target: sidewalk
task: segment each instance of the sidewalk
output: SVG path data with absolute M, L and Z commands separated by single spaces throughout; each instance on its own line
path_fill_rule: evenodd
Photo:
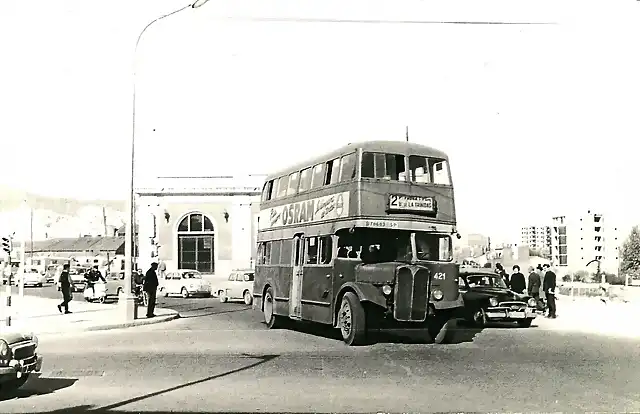
M 603 303 L 597 298 L 574 297 L 559 295 L 557 302 L 557 319 L 548 319 L 540 316 L 534 321 L 534 325 L 538 325 L 539 329 L 592 333 L 615 337 L 640 338 L 640 304 L 636 303 L 613 302 Z
M 1 300 L 0 314 L 3 318 L 0 322 L 0 331 L 11 330 L 32 331 L 39 335 L 45 334 L 116 329 L 165 322 L 179 317 L 177 312 L 169 309 L 155 308 L 156 318 L 146 318 L 146 307 L 138 306 L 138 319 L 129 322 L 125 321 L 121 310 L 117 304 L 109 304 L 89 303 L 82 300 L 72 300 L 69 305 L 71 314 L 62 314 L 56 309 L 61 300 L 35 297 L 26 295 L 22 298 L 14 296 L 11 309 L 12 315 L 11 327 L 5 327 L 5 307 L 6 299 L 3 294 Z

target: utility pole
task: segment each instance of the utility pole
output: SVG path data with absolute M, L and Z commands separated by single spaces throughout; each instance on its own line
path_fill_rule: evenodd
M 102 210 L 103 216 L 104 233 L 105 237 L 109 237 L 107 233 L 108 233 L 106 217 L 106 208 L 103 206 Z M 109 252 L 108 249 L 106 253 L 107 255 L 107 272 L 106 276 L 110 275 L 111 271 L 110 270 L 110 263 L 111 265 Z
M 3 250 L 7 253 L 8 257 L 9 265 L 9 277 L 8 282 L 6 288 L 6 302 L 4 308 L 5 324 L 6 328 L 11 326 L 11 321 L 12 291 L 11 289 L 13 281 L 12 262 L 11 258 L 11 254 L 13 250 L 13 239 L 15 232 L 7 237 L 2 237 L 2 246 Z
M 406 126 L 406 142 L 409 142 L 409 137 L 408 126 Z

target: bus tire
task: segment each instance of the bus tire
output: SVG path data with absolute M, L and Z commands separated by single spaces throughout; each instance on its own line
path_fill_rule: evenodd
M 342 298 L 340 309 L 338 315 L 338 325 L 344 342 L 350 346 L 355 346 L 364 344 L 366 340 L 366 313 L 363 306 L 355 293 L 351 292 L 346 292 Z
M 263 298 L 263 311 L 264 319 L 266 326 L 270 329 L 276 329 L 284 327 L 285 323 L 284 318 L 275 314 L 275 298 L 272 287 L 268 287 L 265 292 Z

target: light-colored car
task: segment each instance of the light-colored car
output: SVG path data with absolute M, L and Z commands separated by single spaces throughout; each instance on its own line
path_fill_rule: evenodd
M 202 278 L 202 274 L 196 270 L 182 269 L 181 270 L 165 272 L 164 277 L 159 278 L 158 292 L 166 297 L 170 295 L 181 295 L 184 299 L 193 296 L 198 296 L 211 297 L 211 287 L 210 283 Z
M 35 268 L 26 268 L 24 272 L 24 286 L 35 286 L 42 287 L 46 282 L 46 275 L 42 274 Z M 21 277 L 19 272 L 18 275 L 15 279 L 15 284 L 18 285 L 20 284 L 20 279 Z
M 38 340 L 36 334 L 26 334 L 19 332 L 2 332 L 0 335 L 0 391 L 3 394 L 12 392 L 24 385 L 27 380 L 32 373 L 40 372 L 42 365 L 42 357 L 37 354 Z
M 231 300 L 243 300 L 246 305 L 251 305 L 253 301 L 253 297 L 254 269 L 239 269 L 231 272 L 226 282 L 221 287 L 218 292 L 219 301 L 223 303 Z

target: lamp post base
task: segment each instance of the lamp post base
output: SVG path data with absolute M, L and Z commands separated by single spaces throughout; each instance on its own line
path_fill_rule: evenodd
M 119 296 L 121 297 L 118 300 L 118 306 L 120 313 L 121 318 L 126 322 L 134 321 L 134 320 L 138 319 L 138 306 L 136 297 L 132 295 L 125 295 L 127 294 Z

